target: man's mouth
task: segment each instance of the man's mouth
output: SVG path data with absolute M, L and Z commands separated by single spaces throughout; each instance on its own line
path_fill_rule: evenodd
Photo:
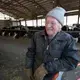
M 46 30 L 50 31 L 54 31 L 53 30 L 52 28 L 50 28 Z

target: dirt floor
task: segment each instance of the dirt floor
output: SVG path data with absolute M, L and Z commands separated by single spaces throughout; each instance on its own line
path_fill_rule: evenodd
M 17 39 L 13 39 L 9 37 L 0 37 L 0 80 L 27 80 L 26 74 L 24 70 L 25 55 L 27 50 L 27 46 L 29 45 L 30 39 L 25 38 L 24 40 L 23 38 Z M 79 66 L 74 70 L 70 71 L 63 74 L 63 79 L 61 80 L 78 80 L 76 79 L 80 78 L 80 66 Z M 80 48 L 80 43 L 77 44 L 78 48 L 79 50 Z M 79 56 L 80 54 L 80 49 L 79 51 Z

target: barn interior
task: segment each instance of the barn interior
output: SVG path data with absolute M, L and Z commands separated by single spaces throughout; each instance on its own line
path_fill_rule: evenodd
M 80 0 L 0 0 L 0 80 L 26 80 L 26 75 L 24 71 L 25 57 L 27 50 L 29 44 L 31 39 L 35 32 L 39 31 L 44 29 L 45 25 L 45 17 L 48 12 L 52 9 L 57 6 L 63 7 L 66 11 L 64 19 L 64 27 L 63 25 L 62 30 L 68 33 L 73 36 L 76 41 L 76 43 L 78 50 L 78 54 L 80 58 Z M 74 70 L 67 72 L 64 73 L 63 76 L 62 80 L 78 80 L 76 79 L 80 78 L 80 66 L 76 66 L 78 67 Z

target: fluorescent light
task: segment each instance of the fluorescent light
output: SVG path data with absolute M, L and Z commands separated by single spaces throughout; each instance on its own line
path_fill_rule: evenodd
M 20 18 L 17 20 L 24 20 L 24 18 Z
M 43 17 L 43 15 L 39 15 L 36 17 Z
M 79 11 L 78 9 L 76 10 L 67 11 L 66 13 L 76 12 Z

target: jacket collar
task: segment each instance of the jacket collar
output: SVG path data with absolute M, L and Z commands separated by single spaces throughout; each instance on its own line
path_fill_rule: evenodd
M 62 31 L 61 31 L 57 33 L 56 36 L 56 40 L 59 40 L 64 41 L 65 39 L 64 35 L 65 37 L 64 33 L 66 32 Z M 42 30 L 40 33 L 41 36 L 46 36 L 47 35 L 45 30 Z
M 45 36 L 47 35 L 45 31 L 46 30 L 42 30 L 40 33 L 40 35 Z

